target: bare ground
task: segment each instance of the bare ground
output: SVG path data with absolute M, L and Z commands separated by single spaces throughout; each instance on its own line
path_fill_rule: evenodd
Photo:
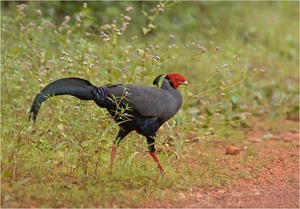
M 258 174 L 256 173 L 255 178 L 245 179 L 239 180 L 237 186 L 230 186 L 229 188 L 210 191 L 199 191 L 188 194 L 192 196 L 195 202 L 186 205 L 188 207 L 212 207 L 216 208 L 227 207 L 233 208 L 237 207 L 248 208 L 299 208 L 299 143 L 292 149 L 282 148 L 280 149 L 272 147 L 272 143 L 276 142 L 270 142 L 267 155 L 273 156 L 272 164 L 265 168 Z M 294 140 L 298 142 L 298 132 L 295 136 Z M 292 158 L 296 157 L 298 162 L 293 162 Z
M 245 140 L 249 140 L 257 145 L 260 158 L 264 159 L 268 159 L 268 163 L 259 171 L 251 170 L 254 175 L 249 178 L 239 178 L 236 184 L 225 188 L 212 190 L 204 189 L 196 191 L 181 191 L 177 193 L 178 198 L 184 199 L 184 205 L 179 205 L 188 208 L 299 208 L 299 121 L 289 121 L 276 121 L 279 125 L 276 127 L 266 127 L 264 121 L 258 121 L 254 123 L 250 129 L 244 131 L 249 134 L 245 134 Z M 162 204 L 157 201 L 150 207 L 179 207 L 172 203 Z M 275 134 L 262 140 L 262 136 L 270 132 Z M 281 130 L 281 123 L 285 125 Z

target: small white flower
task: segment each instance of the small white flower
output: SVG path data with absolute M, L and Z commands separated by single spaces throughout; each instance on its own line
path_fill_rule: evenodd
M 66 23 L 67 22 L 70 20 L 70 16 L 66 15 L 68 16 L 65 16 Z
M 131 21 L 131 17 L 127 16 L 122 17 L 127 21 Z
M 133 9 L 133 7 L 129 6 L 130 7 L 126 7 L 125 11 L 128 12 L 132 11 Z
M 153 57 L 157 60 L 160 60 L 160 57 L 159 56 L 155 56 Z
M 228 64 L 225 64 L 222 66 L 223 68 L 228 67 Z

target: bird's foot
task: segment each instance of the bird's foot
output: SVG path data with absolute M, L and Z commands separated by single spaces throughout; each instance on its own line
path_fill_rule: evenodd
M 164 170 L 160 163 L 158 163 L 158 167 L 163 175 L 165 176 L 163 177 L 167 177 L 167 174 Z

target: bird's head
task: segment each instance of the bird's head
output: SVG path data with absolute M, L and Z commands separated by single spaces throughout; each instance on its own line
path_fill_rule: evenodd
M 153 85 L 155 85 L 159 87 L 160 88 L 162 84 L 162 83 L 165 78 L 169 80 L 170 84 L 176 89 L 180 86 L 178 85 L 184 85 L 188 86 L 188 83 L 183 76 L 179 74 L 174 73 L 172 74 L 162 74 L 157 77 L 153 82 Z

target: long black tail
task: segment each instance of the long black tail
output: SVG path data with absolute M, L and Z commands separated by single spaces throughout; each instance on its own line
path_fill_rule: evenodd
M 40 93 L 37 94 L 32 104 L 30 111 L 29 120 L 33 118 L 34 123 L 36 122 L 36 118 L 40 108 L 43 102 L 47 100 L 49 98 L 58 95 L 71 95 L 76 97 L 82 100 L 93 100 L 94 98 L 92 94 L 91 90 L 95 88 L 95 86 L 88 81 L 80 78 L 64 78 L 55 81 L 49 84 L 44 88 L 42 89 Z

